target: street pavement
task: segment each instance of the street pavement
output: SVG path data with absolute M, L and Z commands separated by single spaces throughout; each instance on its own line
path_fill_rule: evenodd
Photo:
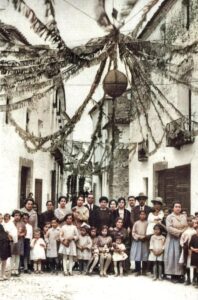
M 13 299 L 22 300 L 84 300 L 132 300 L 140 300 L 138 299 L 153 300 L 198 300 L 198 289 L 191 286 L 185 286 L 182 284 L 174 284 L 168 281 L 154 281 L 150 278 L 146 277 L 135 277 L 132 275 L 121 277 L 108 276 L 108 278 L 102 278 L 97 275 L 90 276 L 80 275 L 65 277 L 61 274 L 57 275 L 53 274 L 31 274 L 33 275 L 23 274 L 19 277 L 15 278 L 13 277 L 9 280 L 0 282 L 0 300 L 9 300 Z

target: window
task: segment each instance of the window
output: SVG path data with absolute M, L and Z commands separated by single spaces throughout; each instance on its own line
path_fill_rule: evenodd
M 163 23 L 160 28 L 160 32 L 161 38 L 165 45 L 166 41 L 166 25 L 167 24 Z
M 30 115 L 29 111 L 27 109 L 26 116 L 26 131 L 29 131 L 29 127 Z
M 42 120 L 38 120 L 38 133 L 40 137 L 41 135 L 41 134 L 43 126 L 43 121 Z
M 7 111 L 6 110 L 5 123 L 8 124 L 9 120 L 8 116 L 9 112 Z M 7 96 L 6 103 L 7 108 L 9 105 L 9 99 Z
M 185 24 L 184 24 L 187 30 L 189 30 L 190 24 L 190 0 L 183 0 L 184 16 Z

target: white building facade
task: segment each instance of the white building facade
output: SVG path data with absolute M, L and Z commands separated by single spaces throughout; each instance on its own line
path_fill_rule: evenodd
M 197 136 L 198 106 L 198 95 L 196 89 L 185 84 L 186 79 L 183 79 L 184 84 L 179 84 L 160 75 L 151 72 L 151 79 L 175 107 L 179 109 L 184 116 L 184 118 L 179 117 L 174 109 L 171 109 L 170 105 L 166 107 L 172 115 L 175 121 L 171 122 L 164 113 L 162 118 L 166 125 L 166 131 L 161 146 L 151 155 L 147 154 L 153 151 L 155 147 L 147 129 L 145 125 L 143 134 L 147 144 L 141 145 L 142 141 L 137 119 L 133 119 L 130 125 L 130 143 L 139 143 L 139 148 L 137 148 L 135 154 L 129 156 L 129 194 L 137 194 L 141 192 L 147 193 L 150 201 L 156 196 L 163 197 L 165 205 L 170 206 L 174 200 L 178 200 L 182 202 L 183 207 L 192 213 L 198 210 L 198 188 L 197 184 L 198 168 L 198 140 Z M 164 43 L 170 43 L 176 45 L 183 45 L 190 44 L 198 38 L 197 31 L 198 18 L 197 11 L 198 5 L 196 0 L 189 1 L 173 0 L 167 0 L 162 3 L 157 12 L 147 24 L 139 36 L 140 39 L 159 42 Z M 189 53 L 182 55 L 186 60 L 186 70 L 189 74 L 189 82 L 193 82 L 193 78 L 197 78 L 197 73 L 196 69 L 197 61 L 197 56 Z M 158 141 L 161 139 L 163 132 L 153 107 L 148 108 L 149 121 L 154 135 Z M 171 63 L 180 64 L 181 62 L 177 56 Z M 182 133 L 186 134 L 189 138 L 182 138 L 178 136 Z M 171 137 L 171 134 L 176 127 L 175 135 Z M 139 120 L 144 124 L 144 116 Z
M 24 140 L 19 135 L 19 131 L 24 130 L 37 136 L 45 136 L 51 134 L 61 128 L 66 123 L 61 112 L 66 110 L 66 106 L 63 84 L 49 90 L 49 86 L 33 91 L 28 91 L 22 95 L 16 93 L 8 102 L 8 94 L 4 91 L 1 92 L 0 105 L 12 104 L 34 96 L 38 93 L 43 93 L 42 97 L 38 100 L 27 106 L 9 112 L 0 112 L 0 206 L 0 213 L 9 213 L 14 209 L 22 207 L 25 199 L 31 191 L 33 193 L 33 197 L 38 205 L 39 211 L 44 210 L 46 201 L 49 200 L 57 201 L 58 196 L 66 193 L 66 184 L 64 175 L 62 150 L 57 148 L 52 152 L 46 152 L 38 151 L 34 153 L 30 153 L 25 146 Z M 1 51 L 5 51 L 5 57 L 13 52 L 18 53 L 22 51 L 30 50 L 32 46 L 28 44 L 17 29 L 4 24 L 1 25 L 10 37 L 15 36 L 10 41 L 6 40 L 6 36 L 0 31 L 0 41 Z M 44 76 L 41 76 L 37 82 L 38 84 L 50 80 Z M 35 147 L 27 142 L 28 147 Z M 16 82 L 19 77 L 16 76 Z

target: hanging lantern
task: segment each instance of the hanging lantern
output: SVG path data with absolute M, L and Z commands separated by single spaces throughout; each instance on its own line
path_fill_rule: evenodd
M 103 82 L 103 86 L 105 93 L 113 98 L 119 97 L 120 96 L 126 91 L 128 82 L 127 81 L 127 77 L 121 72 L 117 70 L 110 70 L 105 77 Z

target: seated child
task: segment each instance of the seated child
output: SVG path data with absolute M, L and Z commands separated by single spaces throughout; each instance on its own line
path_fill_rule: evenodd
M 111 258 L 112 259 L 110 251 L 112 247 L 112 239 L 108 234 L 108 227 L 104 225 L 101 230 L 100 234 L 98 238 L 98 245 L 100 257 L 100 276 L 103 277 L 107 277 L 107 272 L 111 262 Z
M 126 253 L 125 254 L 126 249 L 125 245 L 122 242 L 122 237 L 119 235 L 118 234 L 115 238 L 115 243 L 113 243 L 113 256 L 112 256 L 114 264 L 114 268 L 115 276 L 118 276 L 118 270 L 121 277 L 122 275 L 123 277 L 123 263 L 127 258 L 128 257 Z M 119 271 L 118 269 L 119 267 Z
M 91 227 L 90 234 L 90 236 L 92 241 L 92 245 L 91 254 L 92 254 L 91 258 L 88 263 L 87 268 L 86 274 L 91 274 L 96 266 L 99 260 L 99 250 L 97 244 L 98 240 L 97 233 L 97 229 L 95 227 Z

